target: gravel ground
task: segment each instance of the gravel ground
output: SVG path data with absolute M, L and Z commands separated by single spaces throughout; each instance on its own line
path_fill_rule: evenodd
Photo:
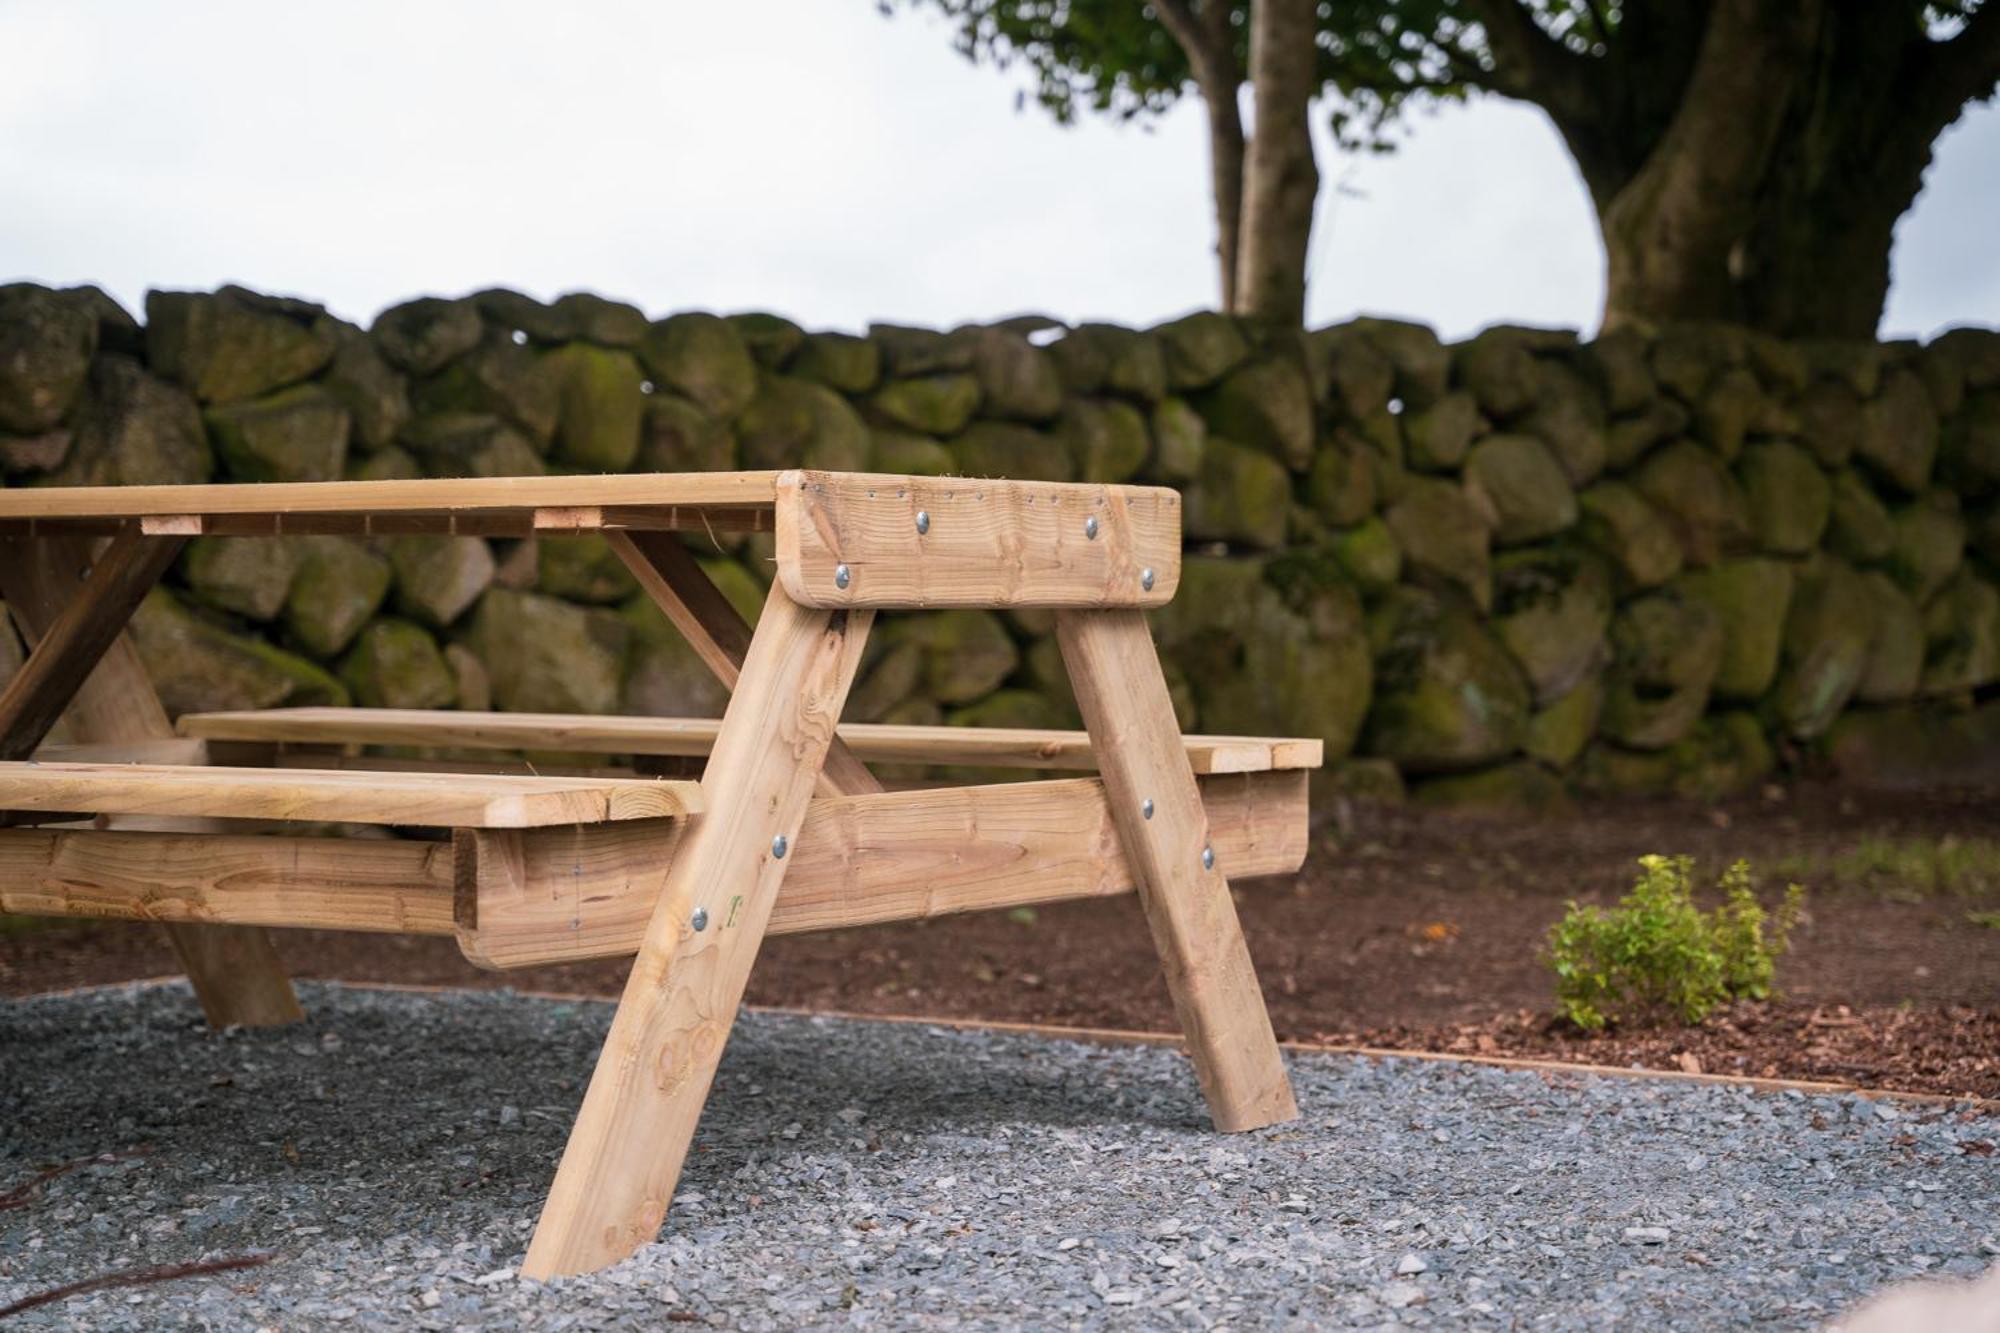
M 610 1010 L 502 993 L 422 995 L 306 985 L 310 1024 L 290 1030 L 210 1034 L 180 985 L 113 989 L 0 1004 L 0 1304 L 114 1270 L 269 1252 L 265 1267 L 80 1295 L 20 1316 L 18 1327 L 653 1327 L 668 1319 L 743 1329 L 861 1326 L 1377 1327 L 1813 1326 L 1890 1279 L 1981 1272 L 2000 1251 L 2000 1123 L 1966 1112 L 1668 1082 L 1543 1075 L 1454 1064 L 1295 1056 L 1291 1064 L 1304 1114 L 1297 1124 L 1230 1138 L 1208 1133 L 1191 1073 L 1176 1053 L 901 1025 L 752 1014 L 738 1025 L 663 1240 L 610 1272 L 543 1286 L 513 1276 Z M 48 1179 L 13 1206 L 6 1194 L 49 1166 L 118 1153 Z

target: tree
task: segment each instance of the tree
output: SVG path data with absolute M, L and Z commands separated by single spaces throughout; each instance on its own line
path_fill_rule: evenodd
M 1607 255 L 1606 323 L 1720 317 L 1783 333 L 1872 337 L 1886 297 L 1893 227 L 1917 196 L 1937 135 L 2000 83 L 2000 0 L 1323 0 L 1315 6 L 1311 95 L 1323 95 L 1338 140 L 1347 147 L 1388 148 L 1400 113 L 1415 103 L 1487 93 L 1530 102 L 1545 111 L 1571 152 L 1596 208 Z M 1192 91 L 1207 105 L 1225 307 L 1280 318 L 1291 302 L 1245 284 L 1250 256 L 1293 255 L 1301 281 L 1311 215 L 1300 227 L 1295 206 L 1262 208 L 1256 137 L 1247 140 L 1236 108 L 1245 79 L 1255 85 L 1257 118 L 1290 138 L 1291 88 L 1303 59 L 1257 61 L 1251 34 L 1291 32 L 1273 12 L 1298 0 L 901 0 L 940 9 L 958 25 L 958 46 L 971 58 L 1028 65 L 1041 103 L 1065 122 L 1085 108 L 1127 118 L 1156 115 Z M 1301 175 L 1288 159 L 1292 190 Z

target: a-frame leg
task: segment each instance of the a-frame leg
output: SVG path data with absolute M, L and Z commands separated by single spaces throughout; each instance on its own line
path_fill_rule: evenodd
M 657 1236 L 730 1030 L 796 838 L 860 659 L 872 613 L 801 608 L 774 584 L 755 631 L 702 780 L 704 811 L 693 819 L 669 869 L 521 1271 L 536 1279 L 595 1270 L 618 1261 Z
M 130 742 L 173 737 L 174 732 L 136 652 L 122 628 L 179 547 L 180 539 L 146 537 L 129 530 L 98 555 L 82 537 L 52 537 L 0 541 L 0 593 L 34 652 L 0 702 L 7 723 L 0 750 L 10 759 L 31 753 L 65 705 L 77 742 Z M 211 1025 L 265 1026 L 299 1021 L 304 1015 L 266 931 L 255 927 L 170 925 L 164 926 Z
M 1061 649 L 1191 1056 L 1216 1127 L 1227 1132 L 1253 1129 L 1297 1117 L 1296 1105 L 1221 864 L 1211 853 L 1205 811 L 1189 764 L 1164 678 L 1142 613 L 1136 610 L 1059 612 L 1056 625 Z

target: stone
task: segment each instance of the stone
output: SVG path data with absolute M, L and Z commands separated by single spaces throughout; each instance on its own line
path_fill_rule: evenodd
M 925 694 L 943 705 L 973 703 L 999 686 L 1020 666 L 1020 654 L 999 616 L 984 610 L 951 610 L 889 621 L 878 630 L 890 650 L 904 642 L 918 643 L 924 654 L 922 681 Z
M 1680 321 L 1663 326 L 1657 333 L 1651 355 L 1651 367 L 1656 380 L 1668 392 L 1690 406 L 1700 403 L 1713 382 L 1726 368 L 1743 365 L 1747 355 L 1743 331 L 1737 327 L 1706 321 Z
M 737 442 L 730 428 L 690 400 L 668 392 L 658 391 L 644 397 L 640 422 L 640 443 L 634 466 L 638 471 L 659 472 L 726 471 L 737 467 Z
M 1969 396 L 1959 411 L 1946 424 L 1940 439 L 1939 468 L 1944 480 L 1961 493 L 1986 493 L 2000 486 L 2000 392 L 1983 391 Z
M 1521 760 L 1471 772 L 1431 778 L 1416 785 L 1409 794 L 1416 804 L 1457 814 L 1501 818 L 1568 816 L 1575 811 L 1562 777 L 1537 762 Z
M 1311 796 L 1315 805 L 1334 800 L 1380 805 L 1398 805 L 1406 799 L 1406 791 L 1401 774 L 1394 762 L 1386 759 L 1363 757 L 1350 757 L 1330 764 L 1313 774 Z
M 1052 725 L 1060 729 L 1078 729 L 1082 725 L 1073 687 L 1057 640 L 1052 632 L 1031 641 L 1024 655 L 1025 671 L 1056 719 Z M 1192 705 L 1192 694 L 1188 691 L 1188 702 Z M 1186 686 L 1183 678 L 1179 683 Z
M 1159 338 L 1150 333 L 1101 325 L 1083 327 L 1102 330 L 1105 356 L 1101 385 L 1103 391 L 1151 404 L 1161 401 L 1169 391 L 1165 355 Z
M 35 436 L 52 430 L 62 422 L 83 389 L 98 342 L 98 322 L 88 308 L 68 295 L 30 283 L 0 285 L 0 431 Z
M 1946 330 L 1933 339 L 1928 349 L 1959 362 L 1966 387 L 1974 390 L 2000 388 L 2000 334 L 1993 329 L 1976 327 L 1957 327 Z
M 1872 605 L 1870 620 L 1876 628 L 1853 698 L 1865 704 L 1898 703 L 1913 697 L 1922 683 L 1928 639 L 1923 614 L 1915 601 L 1887 575 L 1877 570 L 1861 573 L 1861 584 Z
M 432 375 L 481 344 L 487 334 L 477 306 L 472 299 L 449 300 L 425 296 L 386 309 L 377 316 L 369 332 L 381 354 L 393 366 L 417 377 Z
M 168 714 L 296 706 L 345 705 L 350 701 L 346 690 L 335 677 L 308 660 L 251 637 L 234 633 L 191 612 L 166 587 L 151 591 L 130 620 L 130 637 Z
M 743 467 L 758 469 L 812 467 L 856 472 L 865 468 L 870 447 L 868 429 L 844 398 L 819 384 L 774 374 L 760 375 L 758 394 L 736 420 L 737 453 Z
M 202 603 L 257 621 L 268 621 L 276 617 L 284 605 L 297 567 L 298 548 L 286 542 L 252 538 L 198 537 L 188 544 L 180 565 L 191 591 Z
M 383 604 L 393 579 L 390 562 L 360 542 L 338 536 L 311 536 L 296 539 L 297 567 L 289 586 L 283 610 L 283 623 L 288 637 L 316 657 L 331 658 L 341 653 Z
M 349 325 L 329 321 L 337 348 L 320 383 L 346 407 L 351 419 L 351 443 L 371 452 L 391 446 L 412 415 L 406 378 L 387 363 L 370 337 Z
M 1284 544 L 1292 501 L 1291 479 L 1281 464 L 1265 453 L 1213 435 L 1205 445 L 1202 473 L 1186 491 L 1184 530 L 1192 538 L 1233 542 L 1268 549 Z
M 319 306 L 264 296 L 231 286 L 212 293 L 149 291 L 145 300 L 148 362 L 156 373 L 187 388 L 203 403 L 220 403 L 258 396 L 310 378 L 327 364 L 335 350 L 331 324 Z
M 1546 706 L 1599 669 L 1606 656 L 1606 634 L 1612 615 L 1612 577 L 1603 559 L 1587 549 L 1554 545 L 1503 554 L 1494 560 L 1491 628 L 1522 668 L 1537 706 Z
M 704 312 L 685 312 L 652 323 L 637 349 L 639 359 L 658 387 L 668 388 L 688 399 L 722 422 L 732 421 L 751 402 L 758 390 L 757 366 L 739 332 L 725 320 Z
M 1373 317 L 1363 317 L 1352 321 L 1348 327 L 1358 330 L 1389 359 L 1394 370 L 1394 392 L 1402 401 L 1406 410 L 1422 410 L 1434 404 L 1446 391 L 1450 377 L 1451 355 L 1431 328 L 1418 323 Z
M 1456 472 L 1463 463 L 1472 441 L 1482 424 L 1476 401 L 1468 392 L 1455 391 L 1441 395 L 1428 408 L 1415 412 L 1405 412 L 1402 424 L 1408 466 L 1418 471 L 1435 472 Z
M 1822 465 L 1830 469 L 1845 466 L 1858 447 L 1862 436 L 1862 400 L 1851 387 L 1837 380 L 1821 379 L 1812 382 L 1803 393 L 1798 406 L 1801 440 Z
M 1963 560 L 1967 529 L 1951 495 L 1937 492 L 1898 508 L 1891 518 L 1894 536 L 1888 559 L 1889 570 L 1920 604 L 1925 603 L 1952 577 Z
M 1807 387 L 1811 379 L 1811 368 L 1805 356 L 1790 340 L 1777 335 L 1753 329 L 1745 329 L 1745 342 L 1749 363 L 1767 389 L 1773 393 L 1787 398 L 1795 397 Z
M 1492 327 L 1454 348 L 1454 367 L 1458 382 L 1472 393 L 1482 411 L 1493 420 L 1506 420 L 1532 407 L 1537 385 L 1536 363 L 1525 342 L 1512 330 Z
M 13 436 L 0 434 L 0 469 L 11 473 L 52 471 L 60 467 L 68 456 L 74 434 L 68 428 L 59 428 L 34 436 Z
M 1662 514 L 1634 488 L 1618 481 L 1601 481 L 1579 494 L 1578 537 L 1611 559 L 1627 588 L 1644 589 L 1666 583 L 1681 570 L 1683 559 L 1680 541 Z
M 1892 516 L 1863 477 L 1852 469 L 1844 469 L 1832 478 L 1829 520 L 1824 539 L 1828 549 L 1854 563 L 1863 564 L 1886 560 L 1895 548 L 1898 533 Z
M 1723 555 L 1746 549 L 1750 543 L 1749 513 L 1741 489 L 1713 453 L 1685 439 L 1668 445 L 1648 456 L 1632 477 L 1636 489 L 1659 510 L 1679 538 L 1687 562 L 1698 565 L 1711 564 Z
M 1752 444 L 1743 453 L 1736 468 L 1752 532 L 1761 550 L 1783 555 L 1805 555 L 1817 547 L 1829 521 L 1833 487 L 1811 456 L 1799 447 L 1784 440 Z
M 340 676 L 357 704 L 367 707 L 430 709 L 450 706 L 457 698 L 454 675 L 429 632 L 408 621 L 384 617 L 366 626 L 340 665 Z
M 1341 429 L 1319 449 L 1307 478 L 1306 497 L 1313 509 L 1333 525 L 1345 527 L 1360 523 L 1374 513 L 1377 498 L 1375 470 L 1367 446 Z
M 951 726 L 993 728 L 1059 729 L 1065 726 L 1065 716 L 1062 710 L 1047 697 L 1036 691 L 1017 688 L 1001 688 L 972 704 L 946 710 L 945 724 Z M 1020 770 L 1012 770 L 1012 780 L 1019 780 Z
M 452 643 L 443 648 L 443 657 L 448 669 L 451 673 L 456 707 L 467 712 L 488 712 L 493 708 L 490 678 L 484 665 L 474 653 L 462 644 Z
M 649 597 L 642 593 L 627 600 L 617 612 L 630 634 L 622 690 L 622 711 L 643 716 L 720 717 L 726 709 L 731 692 Z M 850 711 L 842 717 L 857 720 Z
M 545 354 L 545 364 L 555 385 L 557 410 L 553 455 L 563 463 L 590 472 L 627 471 L 638 456 L 646 397 L 642 390 L 643 375 L 636 359 L 628 352 L 576 341 Z
M 1754 716 L 1741 710 L 1702 719 L 1679 741 L 1664 749 L 1644 753 L 1601 743 L 1589 746 L 1574 770 L 1578 787 L 1593 794 L 1619 796 L 1676 796 L 1687 800 L 1716 801 L 1757 789 L 1775 767 L 1775 755 Z
M 1358 598 L 1330 560 L 1315 556 L 1290 562 L 1272 561 L 1267 571 L 1287 584 L 1283 589 L 1263 583 L 1202 633 L 1201 652 L 1175 654 L 1187 671 L 1201 727 L 1229 734 L 1296 734 L 1320 738 L 1328 759 L 1338 759 L 1351 751 L 1371 705 L 1373 674 L 1370 648 L 1361 620 Z
M 1292 547 L 1265 561 L 1263 584 L 1276 594 L 1286 611 L 1302 620 L 1306 631 L 1315 639 L 1329 640 L 1345 635 L 1360 635 L 1365 630 L 1359 593 L 1330 547 Z
M 1373 705 L 1367 716 L 1365 749 L 1371 754 L 1394 760 L 1407 775 L 1475 768 L 1501 760 L 1519 749 L 1525 737 L 1531 709 L 1530 687 L 1514 659 L 1471 611 L 1445 597 L 1404 586 L 1388 593 L 1368 617 L 1368 634 L 1374 662 Z
M 1262 356 L 1237 366 L 1215 387 L 1193 400 L 1211 432 L 1274 456 L 1293 470 L 1303 472 L 1311 465 L 1315 439 L 1315 412 L 1305 371 L 1296 361 Z
M 1868 663 L 1875 632 L 1874 603 L 1858 573 L 1838 559 L 1822 556 L 1798 574 L 1786 621 L 1779 679 L 1766 705 L 1774 722 L 1791 736 L 1805 741 L 1823 734 L 1849 702 Z
M 538 344 L 553 345 L 574 340 L 580 336 L 575 305 L 562 310 L 524 294 L 504 288 L 490 288 L 466 298 L 487 325 L 510 337 L 518 333 Z M 476 337 L 469 342 L 464 350 L 477 341 Z
M 1533 436 L 1505 434 L 1486 437 L 1470 450 L 1463 473 L 1468 497 L 1487 517 L 1496 545 L 1513 545 L 1541 540 L 1570 528 L 1579 517 L 1576 499 L 1565 473 L 1547 447 Z
M 1372 516 L 1359 525 L 1335 535 L 1332 546 L 1333 553 L 1350 580 L 1364 593 L 1379 594 L 1395 586 L 1402 572 L 1402 552 L 1392 532 L 1380 517 Z
M 892 428 L 877 428 L 869 432 L 869 469 L 876 472 L 905 475 L 944 476 L 962 471 L 951 449 L 931 437 Z
M 1587 485 L 1604 470 L 1607 452 L 1606 415 L 1597 391 L 1582 375 L 1558 360 L 1536 361 L 1537 388 L 1534 408 L 1515 426 L 1518 431 L 1539 438 L 1548 448 L 1573 486 Z
M 1855 460 L 1903 491 L 1915 495 L 1928 484 L 1939 441 L 1938 415 L 1921 381 L 1907 369 L 1896 367 L 1884 373 L 1879 394 L 1864 404 Z
M 438 477 L 491 477 L 541 474 L 547 470 L 533 445 L 513 426 L 491 415 L 472 413 L 444 413 L 417 417 L 404 432 L 403 440 L 422 461 L 424 475 Z
M 411 399 L 420 414 L 484 414 L 499 418 L 515 428 L 539 452 L 545 449 L 554 435 L 561 407 L 557 377 L 558 363 L 535 349 L 519 345 L 495 333 L 436 374 L 417 383 Z
M 1216 312 L 1198 312 L 1160 325 L 1152 331 L 1163 351 L 1168 389 L 1178 392 L 1202 389 L 1214 384 L 1250 356 L 1250 347 L 1234 320 Z
M 1926 696 L 1966 697 L 2000 677 L 2000 591 L 1968 570 L 1960 572 L 1923 610 L 1926 650 L 1919 691 Z
M 65 486 L 201 483 L 210 480 L 214 461 L 196 401 L 184 390 L 150 376 L 138 363 L 119 355 L 102 355 L 92 364 L 83 398 L 76 407 L 71 423 L 72 441 L 65 463 L 48 478 L 51 484 Z
M 1792 567 L 1780 561 L 1760 558 L 1725 559 L 1710 568 L 1688 572 L 1678 584 L 1684 593 L 1707 605 L 1721 626 L 1722 650 L 1712 689 L 1718 698 L 1749 701 L 1761 697 L 1775 680 L 1793 581 Z
M 406 536 L 393 539 L 388 546 L 393 573 L 396 605 L 404 614 L 436 628 L 447 628 L 475 602 L 494 580 L 495 564 L 489 545 L 480 537 Z
M 633 348 L 644 337 L 648 322 L 643 312 L 631 304 L 613 300 L 585 291 L 576 291 L 559 296 L 552 306 L 552 315 L 566 326 L 567 334 L 563 341 L 575 339 L 607 348 Z
M 703 557 L 697 561 L 704 573 L 748 624 L 755 625 L 767 600 L 768 588 L 742 564 L 733 559 Z
M 1623 606 L 1612 622 L 1612 664 L 1606 676 L 1606 693 L 1599 724 L 1600 734 L 1630 749 L 1653 750 L 1667 748 L 1687 735 L 1705 711 L 1724 650 L 1721 620 L 1706 603 L 1672 588 L 1645 595 Z
M 994 328 L 980 330 L 976 339 L 973 372 L 978 385 L 982 412 L 991 417 L 1029 422 L 1050 422 L 1064 407 L 1063 385 L 1052 356 L 1023 337 Z
M 893 707 L 917 694 L 921 689 L 927 653 L 924 643 L 909 639 L 872 655 L 850 692 L 842 719 L 865 723 L 879 721 Z
M 869 326 L 868 337 L 880 350 L 883 370 L 886 375 L 905 377 L 972 370 L 977 354 L 977 343 L 981 330 L 976 326 L 966 326 L 947 332 L 937 330 L 878 323 Z
M 1605 466 L 1613 472 L 1627 471 L 1658 444 L 1682 437 L 1692 425 L 1692 413 L 1673 398 L 1659 397 L 1637 415 L 1618 418 L 1608 425 L 1605 436 Z
M 794 377 L 822 384 L 840 393 L 859 396 L 874 389 L 881 379 L 881 348 L 867 338 L 841 333 L 825 332 L 808 334 L 803 344 L 789 365 L 789 373 Z
M 1170 484 L 1186 483 L 1199 474 L 1207 431 L 1206 423 L 1186 400 L 1178 397 L 1164 397 L 1154 404 L 1150 419 L 1151 433 L 1154 443 L 1152 471 L 1158 480 Z
M 1440 479 L 1412 478 L 1402 496 L 1387 509 L 1383 517 L 1403 554 L 1406 572 L 1459 587 L 1483 610 L 1491 603 L 1489 548 L 1490 534 L 1485 516 L 1460 487 Z
M 1565 770 L 1574 763 L 1596 733 L 1604 698 L 1603 675 L 1594 673 L 1585 676 L 1571 689 L 1534 713 L 1530 718 L 1523 744 L 1524 752 L 1530 757 L 1558 770 Z
M 1795 345 L 1805 359 L 1810 372 L 1816 378 L 1832 379 L 1842 383 L 1861 398 L 1873 397 L 1879 385 L 1883 367 L 1883 351 L 1881 345 L 1871 340 L 1815 338 L 1798 340 Z
M 1723 370 L 1703 393 L 1692 413 L 1697 436 L 1725 461 L 1734 461 L 1741 451 L 1746 435 L 1765 410 L 1765 395 L 1755 375 L 1739 367 Z
M 888 424 L 938 436 L 955 435 L 971 421 L 981 404 L 979 381 L 970 373 L 947 373 L 887 381 L 867 400 L 872 414 Z
M 1024 425 L 1010 423 L 978 421 L 945 446 L 956 463 L 952 470 L 969 477 L 1066 482 L 1075 479 L 1076 460 L 1063 441 Z
M 1364 330 L 1351 323 L 1310 332 L 1305 341 L 1314 399 L 1328 402 L 1351 419 L 1360 420 L 1388 407 L 1395 387 L 1395 365 L 1370 339 Z
M 1146 421 L 1137 408 L 1118 399 L 1069 398 L 1054 428 L 1054 445 L 1067 451 L 1075 459 L 1077 480 L 1102 484 L 1120 484 L 1134 478 L 1145 465 L 1151 448 Z
M 1824 738 L 1823 751 L 1842 784 L 1858 788 L 1907 789 L 2000 785 L 2000 702 L 1984 704 L 1968 712 L 1949 712 L 1918 706 L 1850 710 L 1837 719 Z
M 577 602 L 605 604 L 623 601 L 639 591 L 639 584 L 624 563 L 603 537 L 593 533 L 540 539 L 535 544 L 536 566 L 535 590 Z
M 300 385 L 253 399 L 239 399 L 208 408 L 203 419 L 220 461 L 230 480 L 249 482 L 296 482 L 336 480 L 344 472 L 352 417 L 339 397 L 320 385 Z
M 745 312 L 724 317 L 736 331 L 760 368 L 771 371 L 782 371 L 802 348 L 805 338 L 804 330 L 794 322 L 782 316 L 765 312 Z
M 1610 415 L 1621 416 L 1642 412 L 1658 394 L 1658 383 L 1650 368 L 1646 335 L 1628 328 L 1603 332 L 1581 350 L 1579 361 L 1584 370 L 1597 385 Z
M 601 608 L 584 608 L 541 594 L 494 588 L 481 597 L 471 620 L 465 642 L 485 666 L 491 681 L 494 701 L 503 710 L 521 712 L 567 712 L 601 714 L 616 711 L 621 704 L 624 663 L 631 630 L 622 616 Z

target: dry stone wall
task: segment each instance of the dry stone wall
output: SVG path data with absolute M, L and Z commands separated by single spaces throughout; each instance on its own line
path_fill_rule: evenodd
M 1171 484 L 1186 492 L 1187 563 L 1179 596 L 1154 622 L 1184 725 L 1207 731 L 1316 734 L 1328 745 L 1327 788 L 1505 808 L 1559 804 L 1569 791 L 1723 793 L 1754 786 L 1779 766 L 1830 764 L 1861 780 L 1919 781 L 2000 771 L 2000 715 L 1982 704 L 2000 669 L 2000 333 L 1963 328 L 1918 345 L 1785 341 L 1713 324 L 1616 333 L 1586 344 L 1564 331 L 1499 327 L 1452 347 L 1421 326 L 1372 318 L 1273 340 L 1209 312 L 1143 330 L 1025 318 L 987 327 L 809 332 L 776 315 L 646 314 L 588 293 L 545 304 L 505 290 L 404 303 L 361 330 L 308 303 L 240 291 L 151 293 L 141 322 L 96 290 L 0 287 L 0 467 L 9 486 L 786 467 Z M 301 537 L 276 541 L 199 539 L 135 619 L 136 640 L 173 711 L 350 701 L 366 705 L 714 715 L 725 695 L 599 541 Z M 1071 726 L 1077 719 L 1046 614 L 954 612 L 886 619 L 848 709 L 853 720 Z M 729 596 L 752 614 L 768 575 L 768 539 L 721 534 L 703 556 Z

